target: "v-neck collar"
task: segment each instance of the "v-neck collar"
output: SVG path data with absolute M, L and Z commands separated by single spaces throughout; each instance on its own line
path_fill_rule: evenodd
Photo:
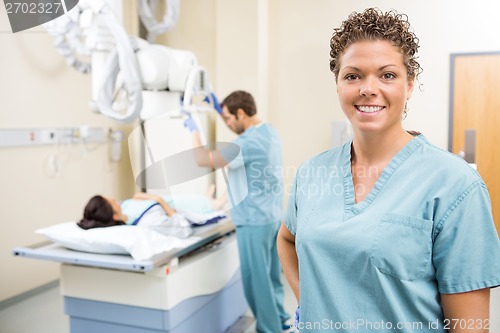
M 358 214 L 368 207 L 375 199 L 384 186 L 400 165 L 425 141 L 425 137 L 421 134 L 415 136 L 395 155 L 384 169 L 371 190 L 364 200 L 358 203 L 355 203 L 354 187 L 351 166 L 351 161 L 352 139 L 344 146 L 343 157 L 344 195 L 345 212 L 344 221 Z

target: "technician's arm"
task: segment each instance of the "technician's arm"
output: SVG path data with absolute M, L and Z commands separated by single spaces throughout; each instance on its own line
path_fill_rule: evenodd
M 277 237 L 277 245 L 278 253 L 280 260 L 282 264 L 283 270 L 289 284 L 294 293 L 297 300 L 300 304 L 299 284 L 299 280 L 298 259 L 297 254 L 295 248 L 295 237 L 287 228 L 284 223 L 282 223 Z
M 189 113 L 185 112 L 183 113 L 187 115 L 187 117 L 184 122 L 184 126 L 192 133 L 193 143 L 195 149 L 193 149 L 196 162 L 197 165 L 203 167 L 210 167 L 214 169 L 220 168 L 225 166 L 228 164 L 220 152 L 221 151 L 215 150 L 212 151 L 205 148 L 202 144 L 198 126 L 194 120 Z
M 193 131 L 192 133 L 193 143 L 194 147 L 198 147 L 194 151 L 196 162 L 198 166 L 207 167 L 211 167 L 215 169 L 226 166 L 228 164 L 222 155 L 219 150 L 214 150 L 210 151 L 204 148 L 202 144 L 200 135 L 198 131 Z
M 484 333 L 489 332 L 489 323 L 490 289 L 486 288 L 469 292 L 454 294 L 441 294 L 441 298 L 444 315 L 446 319 L 445 324 L 445 328 L 448 327 L 450 333 Z

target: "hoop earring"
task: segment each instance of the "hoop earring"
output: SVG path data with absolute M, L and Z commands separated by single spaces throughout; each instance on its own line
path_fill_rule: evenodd
M 406 102 L 404 108 L 402 116 L 402 120 L 405 120 L 407 118 L 408 110 L 408 102 Z

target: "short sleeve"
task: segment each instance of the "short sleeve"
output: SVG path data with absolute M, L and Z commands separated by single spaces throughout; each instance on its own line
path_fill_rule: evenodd
M 284 223 L 290 232 L 294 235 L 296 234 L 298 205 L 297 204 L 297 193 L 298 195 L 297 187 L 299 172 L 297 172 L 291 188 L 291 191 L 288 200 L 287 206 L 284 217 Z
M 244 166 L 243 151 L 245 147 L 245 141 L 241 137 L 237 137 L 233 142 L 229 143 L 223 143 L 225 144 L 218 143 L 219 149 L 222 156 L 227 163 L 227 167 L 231 169 L 236 169 L 240 168 Z
M 438 223 L 436 227 L 436 234 L 433 247 L 433 262 L 435 266 L 439 292 L 446 294 L 458 293 L 481 289 L 500 285 L 500 242 L 493 221 L 489 196 L 485 184 L 479 181 L 471 185 L 453 204 L 442 219 Z

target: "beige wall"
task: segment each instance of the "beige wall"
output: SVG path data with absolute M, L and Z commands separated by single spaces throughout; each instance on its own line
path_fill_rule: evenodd
M 333 76 L 329 71 L 329 40 L 334 28 L 353 11 L 360 11 L 367 7 L 377 6 L 383 10 L 395 9 L 408 15 L 415 32 L 420 39 L 420 62 L 424 69 L 420 82 L 423 86 L 423 91 L 416 89 L 409 104 L 410 110 L 405 123 L 406 128 L 421 131 L 430 141 L 443 148 L 447 149 L 449 101 L 449 58 L 451 53 L 460 52 L 500 51 L 500 40 L 487 31 L 500 33 L 500 25 L 496 15 L 500 7 L 498 1 L 480 0 L 475 2 L 450 0 L 407 2 L 386 0 L 376 1 L 344 1 L 316 0 L 312 2 L 299 0 L 270 1 L 270 36 L 271 118 L 282 134 L 285 145 L 285 162 L 289 170 L 293 170 L 303 159 L 329 148 L 331 121 L 345 119 L 339 106 Z M 289 171 L 286 175 L 289 181 L 293 176 Z
M 410 111 L 405 123 L 406 128 L 421 131 L 433 143 L 445 149 L 448 143 L 449 83 L 449 60 L 450 53 L 500 51 L 500 39 L 490 37 L 493 31 L 500 32 L 500 22 L 496 17 L 500 4 L 490 0 L 479 0 L 475 2 L 449 0 L 437 1 L 402 2 L 394 0 L 364 1 L 314 0 L 182 0 L 179 27 L 168 34 L 162 41 L 173 47 L 186 48 L 196 51 L 200 64 L 208 68 L 213 88 L 221 98 L 231 91 L 237 89 L 247 89 L 255 95 L 261 115 L 278 129 L 284 144 L 285 175 L 287 183 L 291 181 L 297 166 L 307 158 L 329 148 L 331 141 L 331 121 L 345 119 L 339 106 L 334 79 L 329 70 L 329 41 L 332 32 L 352 11 L 359 11 L 370 6 L 377 6 L 383 10 L 395 9 L 408 15 L 415 32 L 420 39 L 420 62 L 424 69 L 420 79 L 421 90 L 417 85 L 409 105 Z M 233 137 L 220 121 L 221 139 L 229 139 Z
M 51 146 L 0 148 L 0 264 L 3 268 L 0 277 L 0 301 L 57 279 L 59 275 L 58 264 L 44 261 L 13 257 L 10 250 L 15 247 L 30 245 L 43 241 L 42 237 L 34 233 L 35 229 L 66 221 L 81 218 L 84 204 L 94 193 L 103 193 L 119 197 L 127 197 L 133 193 L 133 184 L 127 147 L 123 144 L 124 152 L 121 163 L 110 162 L 107 143 L 99 146 L 91 145 L 83 156 L 77 144 L 59 148 L 59 156 L 64 160 L 60 177 L 52 178 L 48 176 L 45 168 L 48 156 L 56 149 Z M 120 126 L 115 122 L 93 113 L 87 107 L 90 96 L 90 76 L 81 74 L 68 67 L 53 46 L 53 39 L 41 28 L 35 28 L 23 33 L 12 34 L 5 11 L 0 9 L 0 128 L 56 128 L 77 126 L 85 124 L 95 127 L 119 129 L 129 131 L 131 126 Z
M 500 20 L 496 18 L 500 5 L 491 0 L 459 1 L 454 0 L 406 2 L 391 0 L 367 1 L 313 0 L 182 0 L 179 24 L 158 41 L 169 46 L 192 50 L 197 56 L 199 64 L 207 68 L 214 89 L 221 98 L 234 89 L 247 89 L 255 95 L 261 115 L 277 128 L 283 140 L 286 182 L 291 182 L 296 167 L 307 158 L 330 147 L 330 121 L 343 119 L 336 94 L 333 77 L 329 70 L 329 39 L 333 30 L 352 11 L 375 5 L 384 10 L 394 9 L 407 13 L 416 33 L 421 40 L 420 61 L 424 69 L 421 80 L 425 90 L 416 90 L 410 103 L 410 113 L 405 122 L 407 128 L 421 131 L 433 142 L 443 148 L 447 148 L 449 93 L 449 56 L 455 52 L 483 52 L 500 50 L 500 39 L 495 37 L 500 31 Z M 1 298 L 57 277 L 56 265 L 11 257 L 9 253 L 11 247 L 30 243 L 40 239 L 32 232 L 35 228 L 79 216 L 83 200 L 95 191 L 107 191 L 119 194 L 127 191 L 122 184 L 128 184 L 130 177 L 115 170 L 121 167 L 108 164 L 104 148 L 81 158 L 74 156 L 58 180 L 47 179 L 43 174 L 43 159 L 51 150 L 47 148 L 0 149 L 2 176 L 2 240 L 0 260 L 8 270 L 2 277 L 3 285 L 15 281 L 18 286 L 2 293 Z M 90 79 L 68 69 L 52 46 L 52 39 L 44 33 L 32 34 L 0 34 L 0 95 L 0 122 L 2 127 L 67 126 L 84 122 L 104 126 L 113 124 L 90 113 L 86 107 L 90 92 Z M 219 139 L 230 139 L 234 137 L 219 120 Z M 1 16 L 2 31 L 8 30 L 5 16 Z M 61 90 L 64 98 L 55 98 Z
M 268 35 L 267 20 L 268 5 L 266 0 L 190 0 L 181 2 L 181 14 L 176 26 L 172 31 L 159 37 L 157 42 L 175 48 L 191 50 L 197 57 L 199 65 L 207 69 L 213 90 L 217 93 L 220 99 L 234 90 L 241 89 L 251 92 L 256 98 L 259 108 L 259 112 L 263 118 L 268 118 L 268 60 L 269 56 L 267 39 Z M 218 140 L 229 140 L 235 137 L 226 129 L 223 123 L 218 119 Z
M 408 15 L 420 42 L 420 62 L 424 69 L 420 81 L 423 85 L 423 90 L 416 89 L 410 104 L 410 112 L 405 122 L 406 128 L 421 131 L 429 140 L 442 148 L 447 149 L 449 101 L 449 61 L 450 53 L 500 51 L 500 39 L 496 37 L 500 31 L 500 21 L 496 17 L 500 7 L 498 1 L 478 0 L 473 2 L 462 0 L 423 1 L 371 0 L 354 1 L 326 0 L 182 0 L 181 4 L 180 29 L 174 29 L 163 41 L 170 46 L 195 50 L 201 65 L 208 69 L 214 89 L 221 98 L 231 91 L 237 89 L 247 89 L 255 95 L 260 113 L 277 128 L 281 135 L 284 149 L 284 167 L 286 183 L 290 183 L 299 164 L 309 157 L 329 148 L 331 141 L 331 121 L 345 119 L 338 103 L 334 79 L 329 70 L 329 41 L 332 31 L 353 11 L 359 11 L 370 6 L 377 6 L 384 10 L 395 9 Z M 500 293 L 495 290 L 492 294 L 491 314 L 498 313 L 500 306 Z M 224 130 L 224 124 L 219 121 L 219 139 L 229 139 L 235 136 Z M 500 319 L 492 315 L 492 327 L 500 327 Z

